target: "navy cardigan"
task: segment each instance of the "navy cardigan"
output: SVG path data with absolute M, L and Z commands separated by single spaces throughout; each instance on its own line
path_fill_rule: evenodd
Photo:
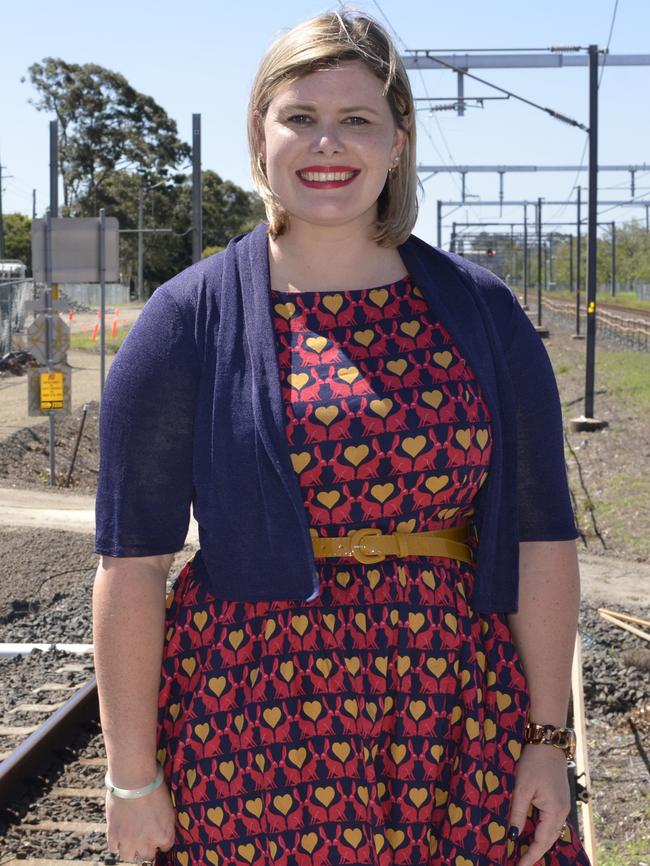
M 198 575 L 218 598 L 248 600 L 310 600 L 318 595 L 318 574 L 302 494 L 291 462 L 285 431 L 276 342 L 272 316 L 266 224 L 261 223 L 251 232 L 234 238 L 225 250 L 188 268 L 155 290 L 116 356 L 107 376 L 100 411 L 100 466 L 96 504 L 96 553 L 120 557 L 156 555 L 180 551 L 187 536 L 191 504 L 199 526 L 200 550 L 193 561 Z M 473 606 L 480 613 L 517 611 L 519 541 L 576 539 L 577 533 L 567 482 L 560 400 L 547 351 L 513 292 L 491 272 L 411 236 L 399 249 L 401 259 L 434 313 L 450 333 L 478 379 L 491 416 L 493 448 L 488 477 L 476 499 L 476 524 L 479 538 Z

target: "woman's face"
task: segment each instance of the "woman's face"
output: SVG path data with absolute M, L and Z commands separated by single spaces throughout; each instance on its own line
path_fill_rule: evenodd
M 365 227 L 373 224 L 377 214 L 377 200 L 386 181 L 387 174 L 406 143 L 406 133 L 396 127 L 387 100 L 382 94 L 382 82 L 360 61 L 349 61 L 336 68 L 318 71 L 279 87 L 269 105 L 264 121 L 261 151 L 266 163 L 268 183 L 290 216 L 292 225 L 295 221 L 326 227 L 357 224 Z

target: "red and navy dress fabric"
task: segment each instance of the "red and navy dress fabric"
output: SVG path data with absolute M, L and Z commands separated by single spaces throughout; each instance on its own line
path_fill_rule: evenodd
M 177 814 L 176 846 L 167 854 L 158 854 L 157 863 L 178 866 L 322 866 L 420 866 L 513 866 L 531 841 L 537 815 L 533 808 L 517 844 L 507 839 L 508 815 L 529 700 L 524 672 L 503 613 L 480 615 L 469 606 L 475 566 L 448 558 L 411 555 L 366 565 L 348 557 L 316 558 L 322 594 L 310 601 L 235 601 L 215 598 L 194 575 L 192 559 L 184 565 L 168 598 L 158 722 L 158 749 Z M 491 420 L 478 383 L 443 325 L 434 319 L 424 298 L 408 276 L 394 284 L 361 290 L 293 293 L 274 290 L 272 301 L 288 441 L 313 536 L 343 536 L 362 526 L 404 532 L 453 527 L 470 521 L 490 464 Z M 590 866 L 572 825 L 540 862 L 547 866 Z M 249 504 L 264 517 L 264 500 Z

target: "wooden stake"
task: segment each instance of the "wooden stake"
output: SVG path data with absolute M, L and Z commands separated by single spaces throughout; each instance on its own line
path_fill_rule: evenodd
M 597 852 L 594 823 L 591 785 L 588 761 L 588 753 L 582 672 L 582 656 L 580 634 L 576 633 L 572 667 L 572 699 L 574 723 L 576 735 L 576 776 L 586 789 L 587 797 L 587 802 L 579 800 L 578 804 L 581 808 L 581 812 L 584 842 L 584 847 L 592 866 L 597 866 Z
M 615 617 L 604 611 L 604 609 L 598 609 L 598 613 L 607 621 L 613 623 L 619 627 L 629 631 L 645 640 L 650 642 L 650 633 L 644 631 L 632 625 L 621 621 Z
M 606 608 L 600 608 L 597 610 L 607 613 L 615 618 L 637 623 L 637 624 L 644 625 L 650 627 L 650 621 L 645 620 L 626 614 L 616 611 L 610 610 Z

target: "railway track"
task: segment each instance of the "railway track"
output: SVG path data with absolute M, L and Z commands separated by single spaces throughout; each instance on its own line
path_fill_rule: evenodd
M 650 351 L 650 311 L 639 308 L 629 308 L 599 301 L 597 307 L 597 336 L 607 339 L 615 348 L 629 348 L 639 351 Z M 543 307 L 547 314 L 551 314 L 569 324 L 574 322 L 576 314 L 575 301 L 543 296 L 542 301 Z M 529 315 L 533 316 L 537 306 L 536 296 L 529 295 Z M 584 331 L 586 331 L 586 309 L 581 309 L 581 321 Z
M 38 686 L 32 686 L 33 702 L 25 701 L 23 692 L 10 712 L 16 719 L 16 724 L 0 724 L 0 866 L 101 866 L 116 862 L 106 847 L 103 779 L 106 765 L 98 718 L 97 690 L 91 660 L 66 660 Z

